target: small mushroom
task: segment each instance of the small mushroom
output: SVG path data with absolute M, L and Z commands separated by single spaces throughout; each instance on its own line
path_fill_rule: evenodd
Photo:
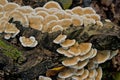
M 56 20 L 57 22 L 58 18 L 56 15 L 47 15 L 44 19 L 44 24 L 46 24 L 50 22 L 51 21 Z
M 14 24 L 6 22 L 8 23 L 5 24 L 5 28 L 4 32 L 8 34 L 13 34 L 12 38 L 13 37 L 14 37 L 21 31 L 18 29 L 17 28 Z
M 77 70 L 74 75 L 79 76 L 83 74 L 84 72 L 84 68 L 80 69 L 77 69 Z
M 101 80 L 102 76 L 102 68 L 100 67 L 96 69 L 97 73 L 97 75 L 95 79 L 96 80 Z
M 63 9 L 61 7 L 57 2 L 53 1 L 50 1 L 46 3 L 43 7 L 47 9 L 54 8 L 61 9 L 59 10 Z
M 96 72 L 97 74 L 96 69 L 92 69 L 90 70 L 89 71 L 89 76 L 87 77 L 91 78 L 95 78 L 96 76 Z
M 10 34 L 5 34 L 4 37 L 4 39 L 9 40 L 10 39 L 12 35 Z
M 5 3 L 4 7 L 3 7 L 5 12 L 10 12 L 14 10 L 19 7 L 21 7 L 19 5 L 15 3 L 10 3 L 10 2 L 6 4 Z
M 59 79 L 60 78 L 65 78 L 63 79 L 70 77 L 74 74 L 75 70 L 70 68 L 68 68 L 64 70 L 58 74 Z
M 98 51 L 97 55 L 92 59 L 96 62 L 95 63 L 101 64 L 102 63 L 103 63 L 109 59 L 110 55 L 110 51 L 109 50 L 105 50 L 103 51 Z
M 35 37 L 31 36 L 32 37 L 27 38 L 23 36 L 24 37 L 20 37 L 19 39 L 23 47 L 33 47 L 37 46 L 38 42 L 39 41 L 36 41 Z
M 67 37 L 67 35 L 63 35 L 61 34 L 58 36 L 57 37 L 53 42 L 57 44 L 59 44 L 63 42 L 64 42 Z
M 95 10 L 91 7 L 87 7 L 83 8 L 83 14 L 96 14 Z
M 82 56 L 86 54 L 91 50 L 92 44 L 90 43 L 82 43 L 79 45 L 80 51 L 81 49 L 81 54 L 80 55 Z
M 3 6 L 9 2 L 6 0 L 0 0 L 0 5 L 4 5 Z
M 60 22 L 59 26 L 60 25 L 65 29 L 69 27 L 70 27 L 70 26 L 72 23 L 72 19 L 61 19 L 63 20 L 59 20 L 59 24 Z
M 40 11 L 35 14 L 41 16 L 44 18 L 49 15 L 46 11 Z
M 39 80 L 53 80 L 51 78 L 43 76 L 39 76 Z
M 81 7 L 74 7 L 72 10 L 73 13 L 81 16 L 82 14 L 83 16 L 83 8 Z
M 53 27 L 59 24 L 58 23 L 56 20 L 51 20 L 53 21 L 48 22 L 44 28 L 43 30 L 46 32 L 51 32 Z
M 75 26 L 79 26 L 83 25 L 83 21 L 82 17 L 81 17 L 77 15 L 73 15 L 72 18 L 72 24 Z
M 72 57 L 74 56 L 72 55 L 68 52 L 69 51 L 62 48 L 58 48 L 57 51 L 59 53 L 65 55 L 63 56 Z
M 9 13 L 9 18 L 13 18 L 14 21 L 20 21 L 21 23 L 24 27 L 28 27 L 29 25 L 29 23 L 27 17 L 19 11 L 17 10 L 15 10 Z
M 80 61 L 76 64 L 70 67 L 77 69 L 82 69 L 83 68 L 88 64 L 89 60 L 87 59 L 88 60 Z
M 69 53 L 75 56 L 77 56 L 81 54 L 81 49 L 80 51 L 79 44 L 77 42 L 76 44 L 70 47 L 68 51 Z
M 93 56 L 94 49 L 91 49 L 86 55 L 80 56 L 79 57 L 81 61 L 83 61 L 87 59 L 88 59 L 92 58 L 90 57 Z
M 76 41 L 74 40 L 76 39 L 70 40 L 71 39 L 66 39 L 65 41 L 60 44 L 64 49 L 65 47 L 65 49 L 74 45 Z
M 62 10 L 58 10 L 60 11 L 57 11 L 53 14 L 56 15 L 59 19 L 60 20 L 64 19 L 65 12 Z
M 32 15 L 28 16 L 28 18 L 30 27 L 34 29 L 39 30 L 41 31 L 43 27 L 43 22 L 42 24 L 43 20 L 43 17 L 41 16 L 35 16 Z
M 63 27 L 59 25 L 55 25 L 54 27 L 53 25 L 52 32 L 53 32 L 60 31 L 58 30 L 63 31 Z
M 100 21 L 100 15 L 96 14 L 91 14 L 91 16 L 90 14 L 91 18 L 95 20 L 96 21 Z
M 96 23 L 94 19 L 89 18 L 85 18 L 84 16 L 83 21 L 83 23 L 85 27 L 86 27 L 90 25 L 92 25 Z
M 79 80 L 83 80 L 87 78 L 89 74 L 89 72 L 86 68 L 84 72 L 82 75 L 78 76 L 72 76 L 72 79 Z
M 74 57 L 70 58 L 66 58 L 66 59 L 62 61 L 62 64 L 65 66 L 72 66 L 77 64 L 79 60 L 79 57 Z

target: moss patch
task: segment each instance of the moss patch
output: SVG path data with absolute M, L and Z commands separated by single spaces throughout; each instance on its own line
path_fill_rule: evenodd
M 22 53 L 15 48 L 13 46 L 6 43 L 2 40 L 0 38 L 0 46 L 1 50 L 3 53 L 4 54 L 9 57 L 15 60 L 17 60 L 17 58 L 21 56 Z

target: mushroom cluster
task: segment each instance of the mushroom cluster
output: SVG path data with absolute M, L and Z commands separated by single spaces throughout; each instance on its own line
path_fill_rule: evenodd
M 72 9 L 63 10 L 60 5 L 56 2 L 52 1 L 47 2 L 43 7 L 38 7 L 34 9 L 32 7 L 28 6 L 21 6 L 15 3 L 9 2 L 6 0 L 1 0 L 0 3 L 0 21 L 3 17 L 4 18 L 8 21 L 11 18 L 13 18 L 14 21 L 20 21 L 23 26 L 25 27 L 29 27 L 34 29 L 39 30 L 43 32 L 54 32 L 60 30 L 62 31 L 63 30 L 67 28 L 71 25 L 78 26 L 84 25 L 85 26 L 92 24 L 96 24 L 100 26 L 102 26 L 103 25 L 101 21 L 100 20 L 100 16 L 97 14 L 96 13 L 91 7 L 81 8 L 83 7 L 76 7 Z
M 71 39 L 67 39 L 67 35 L 60 34 L 60 35 L 56 37 L 57 38 L 53 41 L 55 44 L 59 44 L 61 47 L 56 50 L 58 53 L 63 55 L 67 58 L 63 59 L 62 64 L 63 65 L 67 68 L 63 70 L 63 71 L 58 74 L 58 80 L 70 80 L 68 79 L 73 80 L 101 80 L 102 76 L 102 68 L 98 65 L 102 63 L 103 63 L 108 60 L 109 60 L 116 55 L 117 55 L 118 51 L 119 50 L 113 51 L 108 50 L 100 51 L 94 48 L 92 48 L 92 43 L 78 43 L 75 39 L 69 40 Z
M 52 32 L 58 31 L 58 30 L 62 31 L 66 29 L 71 25 L 73 25 L 77 27 L 80 27 L 82 25 L 86 26 L 88 25 L 95 24 L 99 26 L 103 26 L 102 22 L 100 20 L 100 16 L 90 7 L 83 8 L 81 7 L 76 7 L 72 9 L 63 10 L 60 5 L 56 2 L 54 1 L 50 1 L 46 3 L 43 7 L 38 7 L 34 9 L 32 7 L 28 6 L 22 6 L 12 2 L 8 2 L 7 0 L 0 0 L 0 33 L 5 33 L 4 38 L 7 39 L 14 38 L 20 31 L 14 24 L 10 23 L 9 22 L 10 19 L 13 18 L 13 21 L 19 21 L 23 26 L 24 27 L 35 29 L 39 31 L 51 33 Z

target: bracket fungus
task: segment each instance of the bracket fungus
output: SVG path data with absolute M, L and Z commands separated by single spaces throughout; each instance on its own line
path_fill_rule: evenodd
M 89 26 L 94 26 L 96 30 L 98 30 L 96 33 L 100 33 L 98 28 L 103 28 L 104 30 L 103 25 L 104 26 L 101 20 L 101 17 L 97 14 L 93 8 L 89 7 L 81 8 L 83 7 L 75 7 L 72 9 L 63 10 L 61 6 L 56 2 L 52 1 L 47 2 L 43 7 L 38 7 L 34 9 L 32 7 L 28 6 L 21 6 L 15 3 L 9 2 L 6 0 L 0 0 L 0 34 L 5 39 L 16 38 L 14 37 L 19 38 L 19 41 L 23 47 L 21 48 L 32 48 L 36 47 L 39 43 L 37 42 L 40 42 L 38 38 L 40 36 L 40 41 L 44 37 L 46 37 L 46 35 L 44 36 L 47 32 L 47 37 L 52 34 L 54 34 L 53 32 L 57 33 L 58 30 L 62 33 L 59 35 L 51 42 L 51 37 L 49 38 L 51 43 L 50 44 L 54 43 L 55 47 L 56 52 L 62 55 L 63 55 L 61 61 L 60 65 L 64 66 L 65 68 L 58 73 L 58 80 L 101 80 L 102 76 L 102 69 L 99 64 L 101 64 L 108 60 L 112 59 L 118 52 L 118 50 L 112 51 L 114 50 L 104 50 L 102 51 L 97 49 L 91 42 L 87 40 L 82 41 L 77 40 L 82 38 L 81 36 L 85 32 L 91 37 L 92 35 L 88 33 L 94 33 L 94 30 L 91 30 L 91 28 L 94 28 Z M 51 78 L 42 76 L 39 76 L 39 80 L 52 80 Z M 76 35 L 81 35 L 75 38 L 70 36 L 72 35 L 72 34 L 68 37 L 67 38 L 68 33 L 72 33 L 71 30 L 72 28 L 73 33 L 75 33 L 75 37 L 76 37 Z M 77 33 L 77 30 L 75 31 L 73 30 L 76 29 L 80 29 L 78 28 L 83 29 L 82 33 L 78 31 L 80 33 Z M 20 28 L 16 25 L 16 21 L 20 21 Z M 106 18 L 105 22 L 110 23 L 111 21 L 107 19 Z M 32 33 L 26 31 L 28 30 L 31 31 L 32 29 Z M 42 36 L 38 35 L 39 31 Z M 35 37 L 31 35 L 33 35 L 34 33 Z M 52 46 L 48 44 L 47 46 Z M 53 35 L 52 35 L 52 39 L 53 39 Z M 27 29 L 26 30 L 22 30 L 25 29 Z M 17 34 L 21 33 L 20 34 L 20 35 Z M 38 46 L 41 47 L 41 46 L 42 45 Z M 69 30 L 70 27 L 70 32 Z M 18 35 L 17 37 L 15 36 Z M 31 37 L 26 37 L 29 36 Z
M 4 5 L 8 3 L 8 1 L 6 0 L 0 0 L 0 5 Z
M 43 7 L 48 9 L 52 8 L 56 8 L 61 10 L 62 8 L 61 7 L 57 2 L 53 1 L 50 1 L 46 3 Z
M 34 29 L 39 30 L 41 31 L 43 27 L 43 23 L 42 25 L 43 21 L 43 17 L 41 16 L 36 16 L 30 15 L 29 17 L 28 15 L 29 25 L 30 27 Z
M 23 36 L 19 38 L 20 41 L 23 47 L 33 47 L 37 46 L 38 42 L 39 41 L 36 41 L 35 37 L 31 36 L 32 37 L 27 38 Z
M 17 10 L 15 10 L 9 13 L 9 18 L 13 18 L 14 21 L 20 21 L 21 23 L 24 27 L 28 27 L 29 25 L 28 18 L 23 14 L 19 11 Z
M 67 48 L 74 45 L 76 41 L 77 40 L 72 39 L 74 40 L 66 39 L 65 41 L 60 44 L 63 48 Z
M 64 42 L 67 37 L 67 35 L 63 35 L 61 34 L 58 36 L 57 37 L 53 42 L 57 44 L 59 44 L 63 42 Z

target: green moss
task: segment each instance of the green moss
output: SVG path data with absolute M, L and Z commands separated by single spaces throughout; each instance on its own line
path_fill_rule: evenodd
M 113 76 L 114 80 L 120 80 L 120 72 L 116 72 Z
M 13 46 L 6 43 L 2 40 L 0 38 L 0 46 L 1 50 L 3 53 L 4 54 L 9 57 L 15 60 L 17 60 L 17 58 L 21 56 L 22 53 L 15 48 Z

